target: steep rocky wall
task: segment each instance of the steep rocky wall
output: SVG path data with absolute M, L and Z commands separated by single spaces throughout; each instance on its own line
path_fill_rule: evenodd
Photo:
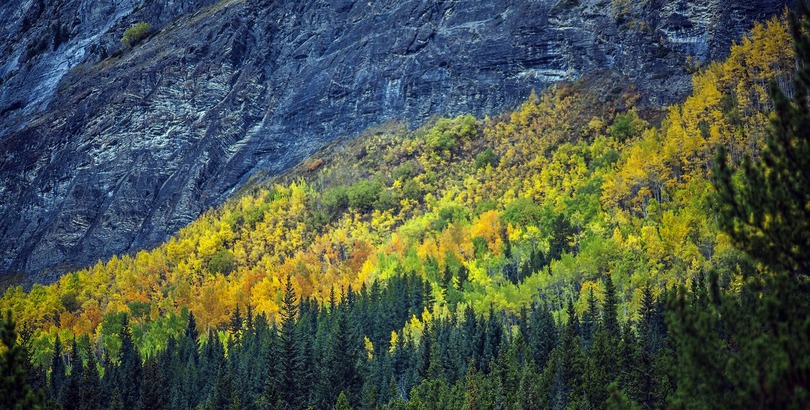
M 20 61 L 21 44 L 30 44 L 16 20 L 30 13 L 37 0 L 11 2 L 0 6 L 0 23 L 6 24 L 0 42 L 3 53 L 0 131 L 0 272 L 24 272 L 27 282 L 49 280 L 67 269 L 156 244 L 226 197 L 257 170 L 283 171 L 335 137 L 348 136 L 390 119 L 401 118 L 416 124 L 433 114 L 492 113 L 521 101 L 534 89 L 602 70 L 634 80 L 651 107 L 679 100 L 691 87 L 685 68 L 687 55 L 701 62 L 721 57 L 753 22 L 780 13 L 785 3 L 773 0 L 634 1 L 563 0 L 467 1 L 237 0 L 181 2 L 122 0 L 106 8 L 65 0 L 62 4 L 78 4 L 76 16 L 48 4 L 43 14 L 71 23 L 65 42 Z M 136 21 L 148 21 L 160 30 L 133 49 L 117 53 L 122 31 Z M 48 24 L 38 17 L 28 30 L 43 31 Z

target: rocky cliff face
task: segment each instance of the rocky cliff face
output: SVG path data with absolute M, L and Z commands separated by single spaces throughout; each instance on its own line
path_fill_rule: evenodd
M 415 124 L 433 114 L 492 113 L 521 101 L 534 89 L 602 70 L 634 80 L 649 105 L 658 106 L 675 101 L 690 89 L 686 58 L 701 62 L 721 57 L 753 22 L 781 12 L 785 2 L 773 0 L 634 1 L 612 0 L 417 1 L 275 0 L 119 1 L 115 2 L 11 0 L 0 6 L 0 174 L 0 273 L 24 272 L 26 282 L 50 280 L 67 269 L 160 243 L 207 208 L 220 202 L 257 170 L 283 171 L 335 137 L 348 136 L 391 119 L 400 118 Z M 138 21 L 148 21 L 156 31 L 133 49 L 121 50 L 119 39 L 126 28 Z

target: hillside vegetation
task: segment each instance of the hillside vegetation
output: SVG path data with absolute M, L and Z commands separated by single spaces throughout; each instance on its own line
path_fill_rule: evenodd
M 316 155 L 285 176 L 251 186 L 220 208 L 209 211 L 159 248 L 117 258 L 65 276 L 53 285 L 9 289 L 0 301 L 0 312 L 10 308 L 27 335 L 32 362 L 44 370 L 72 356 L 94 363 L 109 360 L 116 378 L 134 350 L 145 360 L 143 381 L 153 365 L 186 359 L 199 334 L 212 378 L 219 377 L 200 399 L 213 408 L 247 402 L 286 407 L 348 405 L 370 407 L 380 404 L 453 407 L 487 407 L 500 401 L 534 407 L 629 405 L 629 399 L 646 407 L 661 407 L 676 388 L 675 351 L 664 324 L 665 297 L 673 288 L 690 287 L 696 304 L 705 303 L 709 272 L 723 292 L 738 292 L 758 265 L 718 228 L 711 171 L 717 146 L 725 146 L 732 164 L 763 151 L 773 104 L 767 89 L 772 80 L 790 93 L 796 64 L 787 23 L 774 20 L 758 25 L 732 50 L 727 60 L 710 65 L 694 76 L 692 96 L 662 113 L 640 111 L 634 105 L 639 96 L 632 87 L 608 76 L 557 86 L 533 96 L 513 112 L 490 118 L 439 118 L 413 132 L 393 122 Z M 263 365 L 282 375 L 292 368 L 317 367 L 325 373 L 294 376 L 311 383 L 294 399 L 283 394 L 284 380 L 270 387 L 262 380 L 243 381 L 252 392 L 222 394 L 252 357 L 269 356 L 280 361 Z M 620 357 L 644 359 L 649 373 L 624 379 L 635 366 Z M 143 392 L 117 392 L 125 404 L 143 403 Z M 467 339 L 480 341 L 480 346 L 449 348 Z M 530 352 L 534 364 L 524 372 L 520 364 Z M 72 340 L 80 341 L 54 355 L 55 347 Z M 358 372 L 338 377 L 335 372 L 348 366 Z M 215 369 L 224 361 L 233 358 L 227 373 Z M 312 364 L 284 364 L 283 357 Z

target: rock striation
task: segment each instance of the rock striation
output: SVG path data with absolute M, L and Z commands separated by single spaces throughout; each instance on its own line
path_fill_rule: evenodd
M 690 90 L 689 66 L 723 57 L 731 44 L 756 22 L 782 12 L 786 2 L 773 0 L 556 0 L 417 1 L 289 0 L 121 0 L 100 3 L 87 0 L 9 0 L 0 6 L 0 245 L 0 274 L 23 273 L 25 283 L 53 280 L 66 270 L 158 244 L 210 207 L 221 202 L 258 170 L 272 174 L 284 171 L 334 138 L 348 136 L 395 118 L 417 124 L 434 114 L 497 113 L 552 83 L 600 72 L 632 80 L 648 106 L 657 107 L 679 100 Z M 121 48 L 120 37 L 128 27 L 144 20 L 154 29 L 144 40 L 130 49 Z

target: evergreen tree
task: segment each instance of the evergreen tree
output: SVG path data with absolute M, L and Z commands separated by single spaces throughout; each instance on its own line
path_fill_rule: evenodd
M 4 318 L 0 317 L 0 345 L 3 349 L 0 353 L 0 408 L 17 410 L 41 408 L 40 399 L 32 390 L 27 381 L 28 376 L 25 363 L 26 355 L 23 347 L 18 344 L 16 325 L 9 310 Z
M 188 320 L 186 328 L 185 335 L 187 338 L 195 343 L 199 340 L 199 333 L 197 327 L 196 321 L 193 312 L 189 312 L 188 316 Z
M 597 325 L 599 316 L 598 303 L 592 289 L 590 288 L 587 301 L 588 303 L 588 308 L 583 314 L 581 330 L 582 344 L 584 349 L 590 349 L 591 344 Z
M 722 294 L 716 272 L 711 272 L 708 295 L 710 304 L 689 304 L 687 293 L 682 289 L 673 305 L 675 312 L 670 322 L 678 341 L 679 377 L 676 404 L 683 407 L 706 406 L 746 407 L 754 403 L 761 408 L 806 408 L 810 402 L 810 343 L 807 337 L 810 331 L 807 313 L 810 309 L 810 197 L 810 32 L 809 10 L 802 4 L 803 21 L 792 14 L 790 18 L 798 65 L 792 100 L 775 86 L 771 87 L 775 113 L 766 147 L 757 161 L 746 157 L 736 177 L 734 167 L 728 164 L 724 148 L 720 149 L 714 172 L 714 181 L 717 193 L 715 204 L 721 228 L 731 237 L 736 245 L 761 264 L 758 274 L 745 278 L 739 294 Z
M 540 370 L 544 369 L 551 353 L 558 342 L 557 330 L 552 315 L 545 306 L 533 305 L 530 319 L 528 343 L 536 368 Z
M 215 375 L 215 382 L 210 396 L 208 402 L 214 409 L 227 409 L 234 403 L 234 399 L 239 397 L 234 392 L 235 388 L 231 370 L 225 361 L 221 360 L 218 364 L 217 371 Z
M 82 410 L 95 410 L 101 408 L 102 398 L 101 382 L 99 376 L 97 362 L 90 346 L 89 337 L 85 335 L 87 349 L 86 353 L 87 357 L 87 365 L 83 372 L 83 376 L 80 385 L 80 390 L 82 394 Z
M 616 291 L 611 275 L 606 275 L 605 280 L 605 298 L 603 310 L 603 316 L 601 324 L 610 339 L 615 342 L 620 338 L 620 329 L 617 314 L 618 302 L 618 298 Z
M 311 399 L 315 386 L 317 373 L 317 365 L 314 354 L 313 341 L 311 332 L 307 328 L 302 326 L 298 333 L 298 337 L 299 345 L 297 350 L 299 355 L 297 360 L 298 368 L 297 376 L 298 374 L 297 386 L 300 396 L 300 405 L 307 406 L 311 404 Z
M 338 309 L 334 317 L 332 327 L 328 337 L 321 366 L 321 373 L 318 400 L 319 406 L 328 406 L 342 391 L 349 397 L 356 397 L 362 385 L 356 368 L 357 360 L 356 346 L 352 346 L 350 342 L 352 338 L 351 331 L 345 313 Z
M 58 335 L 57 335 L 55 339 L 53 353 L 51 361 L 51 371 L 49 380 L 50 392 L 50 396 L 54 398 L 57 401 L 61 401 L 61 397 L 64 386 L 67 384 L 66 369 L 62 356 L 62 344 Z
M 240 309 L 238 303 L 236 307 L 232 313 L 229 324 L 229 329 L 234 338 L 238 339 L 241 334 L 243 326 L 243 319 L 241 315 Z
M 167 381 L 163 379 L 159 369 L 159 365 L 156 359 L 149 359 L 143 367 L 143 378 L 141 391 L 141 395 L 139 401 L 139 408 L 144 410 L 161 409 L 167 405 L 167 398 L 165 395 L 164 386 Z
M 75 337 L 72 343 L 72 347 L 70 355 L 70 373 L 63 391 L 61 401 L 63 410 L 79 410 L 82 406 L 82 401 L 81 382 L 84 377 L 84 372 L 82 360 L 79 354 L 79 350 Z
M 116 387 L 113 391 L 110 401 L 109 410 L 125 410 L 125 405 L 122 399 L 122 397 L 119 389 Z
M 124 316 L 121 330 L 119 334 L 121 341 L 121 346 L 118 356 L 118 363 L 114 370 L 114 381 L 119 391 L 124 407 L 129 409 L 136 408 L 139 402 L 141 394 L 141 383 L 143 377 L 141 359 L 139 354 L 132 340 L 130 326 L 129 328 L 128 318 Z
M 336 403 L 334 407 L 335 410 L 352 410 L 352 408 L 346 395 L 345 391 L 341 391 L 337 399 Z
M 299 400 L 304 393 L 298 390 L 298 378 L 300 370 L 299 360 L 300 356 L 296 338 L 296 320 L 298 307 L 290 275 L 286 281 L 281 307 L 281 330 L 279 335 L 276 368 L 276 387 L 279 393 L 279 406 L 283 408 L 296 408 L 300 406 Z
M 628 376 L 633 378 L 634 389 L 627 392 L 629 396 L 638 402 L 642 409 L 658 408 L 662 406 L 661 397 L 658 396 L 660 375 L 656 367 L 656 361 L 663 348 L 664 343 L 658 306 L 652 294 L 652 287 L 648 284 L 642 290 L 641 306 L 639 312 L 639 317 L 637 346 L 635 350 L 635 357 L 632 359 L 635 365 L 628 371 Z
M 567 310 L 568 314 L 568 321 L 559 344 L 552 353 L 552 358 L 547 365 L 549 372 L 547 376 L 550 380 L 550 390 L 552 394 L 551 405 L 555 408 L 563 408 L 578 405 L 582 398 L 583 380 L 585 361 L 579 336 L 580 330 L 579 322 L 574 310 L 573 304 L 569 301 Z
M 464 383 L 465 390 L 464 399 L 464 409 L 477 409 L 481 408 L 481 400 L 478 382 L 476 375 L 475 367 L 473 363 L 469 363 L 467 367 L 468 368 Z

